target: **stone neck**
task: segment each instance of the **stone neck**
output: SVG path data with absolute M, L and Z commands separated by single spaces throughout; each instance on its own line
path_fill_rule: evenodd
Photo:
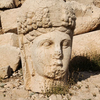
M 30 87 L 33 92 L 36 92 L 43 93 L 50 89 L 50 87 L 55 86 L 59 86 L 57 85 L 61 86 L 59 85 L 64 85 L 65 82 L 66 84 L 66 80 L 62 79 L 63 80 L 60 79 L 56 80 L 48 78 L 41 76 L 38 74 L 35 75 L 35 76 L 31 78 L 31 82 Z

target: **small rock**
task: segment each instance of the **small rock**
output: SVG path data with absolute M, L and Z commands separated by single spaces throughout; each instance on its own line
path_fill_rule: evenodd
M 41 98 L 45 96 L 43 94 L 39 94 L 40 99 Z
M 8 83 L 4 86 L 4 88 L 8 88 L 13 89 L 15 86 L 11 83 L 10 82 Z
M 4 88 L 0 88 L 0 92 L 3 92 L 1 93 L 6 92 L 6 89 Z
M 62 100 L 63 99 L 61 95 L 57 95 L 57 100 Z
M 20 85 L 19 87 L 20 89 L 24 89 L 24 85 Z
M 50 100 L 57 100 L 56 94 L 55 96 L 54 94 L 50 96 L 49 99 Z
M 15 71 L 13 74 L 14 77 L 18 75 L 17 74 Z
M 32 99 L 35 100 L 39 100 L 39 94 L 30 94 L 31 97 L 32 95 Z
M 15 80 L 16 84 L 17 83 L 21 81 L 18 79 Z
M 20 98 L 25 98 L 29 96 L 28 91 L 27 91 L 24 89 L 20 89 L 14 88 L 13 91 L 12 91 L 14 95 L 19 97 Z
M 4 87 L 6 84 L 7 83 L 0 83 L 0 87 Z

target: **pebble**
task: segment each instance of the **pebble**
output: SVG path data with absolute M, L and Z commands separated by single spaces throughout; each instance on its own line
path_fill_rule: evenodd
M 58 100 L 63 100 L 62 96 L 60 95 L 56 95 L 57 99 Z
M 50 96 L 49 99 L 50 100 L 57 100 L 56 94 L 55 96 L 54 94 Z

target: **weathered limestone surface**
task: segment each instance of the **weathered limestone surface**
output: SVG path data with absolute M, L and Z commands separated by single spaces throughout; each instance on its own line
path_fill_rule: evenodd
M 7 33 L 0 35 L 0 46 L 4 45 L 8 45 L 16 47 L 19 47 L 18 35 L 17 35 L 13 33 Z
M 93 0 L 93 4 L 98 7 L 100 8 L 100 0 Z
M 75 33 L 74 31 L 75 35 L 77 34 L 80 34 L 88 32 L 93 30 L 97 28 L 100 23 L 100 8 L 96 7 L 93 5 L 88 5 L 88 6 L 84 4 L 74 1 L 70 1 L 72 2 L 66 2 L 70 4 L 75 11 L 76 17 L 77 17 L 76 24 Z M 17 16 L 18 12 L 22 9 L 21 8 L 17 8 L 17 9 L 8 10 L 3 12 L 2 14 L 1 12 L 1 17 L 2 29 L 1 34 L 3 30 L 3 33 L 8 32 L 12 32 L 17 33 L 17 20 L 16 22 L 17 18 Z M 26 6 L 25 10 L 29 9 L 27 7 L 29 1 L 26 1 L 25 4 L 24 4 L 21 6 Z M 18 2 L 23 2 L 21 1 L 20 1 Z
M 11 32 L 16 33 L 17 33 L 17 18 L 20 8 L 16 8 L 18 9 L 12 9 L 5 11 L 1 13 L 1 20 L 3 33 Z
M 98 26 L 100 23 L 100 8 L 93 6 L 94 5 L 87 6 L 83 4 L 79 3 L 75 1 L 70 1 L 72 2 L 65 2 L 68 4 L 72 6 L 75 11 L 75 14 L 77 18 L 76 23 L 76 27 L 74 32 L 76 33 L 73 35 L 85 33 L 93 30 L 97 27 L 98 27 Z
M 100 8 L 100 0 L 65 0 L 68 1 L 75 1 L 79 3 L 85 4 L 87 6 L 91 5 L 95 5 L 95 6 Z
M 14 8 L 15 6 L 13 0 L 0 0 L 0 8 Z
M 14 72 L 18 67 L 20 59 L 20 52 L 19 48 L 14 47 L 9 45 L 2 45 L 4 46 L 0 46 L 0 67 L 4 67 L 9 66 L 11 67 Z
M 82 55 L 87 53 L 88 54 L 93 54 L 91 53 L 96 54 L 94 53 L 100 54 L 100 30 L 96 31 L 95 31 L 84 34 L 78 35 L 73 37 L 73 45 L 72 52 L 72 56 Z
M 12 73 L 12 71 L 15 71 L 18 67 L 20 60 L 20 51 L 18 47 L 19 47 L 18 38 L 18 36 L 16 34 L 12 33 L 8 33 L 0 35 L 0 77 L 5 78 L 6 76 L 6 78 L 10 76 Z
M 85 4 L 85 5 L 93 5 L 93 2 L 94 0 L 66 0 L 66 1 L 76 1 L 76 2 L 82 3 L 82 4 Z M 96 0 L 95 1 L 96 1 Z
M 75 26 L 75 20 L 76 18 L 74 13 L 72 9 L 68 3 L 68 5 L 62 0 L 49 0 L 47 3 L 47 0 L 27 0 L 22 6 L 21 12 L 20 12 L 18 20 L 18 29 L 20 44 L 21 53 L 22 63 L 23 72 L 25 88 L 29 90 L 31 90 L 35 92 L 45 92 L 47 87 L 49 89 L 51 85 L 57 84 L 56 85 L 62 84 L 63 85 L 64 85 L 68 76 L 68 66 L 71 54 L 72 42 L 73 33 Z
M 18 36 L 16 34 L 12 33 L 8 33 L 0 35 L 0 77 L 5 78 L 5 77 L 9 77 L 12 73 L 12 71 L 14 71 L 18 68 L 20 60 L 20 51 L 18 47 L 19 47 L 18 38 Z

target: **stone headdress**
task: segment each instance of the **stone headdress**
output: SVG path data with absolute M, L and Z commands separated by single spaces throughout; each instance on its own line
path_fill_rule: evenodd
M 45 29 L 62 27 L 66 29 L 67 27 L 67 29 L 71 29 L 73 31 L 75 27 L 75 20 L 76 18 L 72 8 L 71 9 L 70 5 L 68 5 L 62 0 L 34 0 L 34 2 L 31 2 L 31 0 L 27 0 L 23 6 L 17 21 L 18 21 L 18 33 L 20 34 L 24 34 L 24 35 L 28 33 L 30 33 L 31 37 L 32 36 L 36 36 L 35 37 L 39 35 L 40 35 L 41 32 L 34 32 L 37 30 L 42 29 L 46 28 Z M 59 29 L 63 31 L 65 30 L 63 29 Z M 32 31 L 35 31 L 31 33 L 30 32 Z

